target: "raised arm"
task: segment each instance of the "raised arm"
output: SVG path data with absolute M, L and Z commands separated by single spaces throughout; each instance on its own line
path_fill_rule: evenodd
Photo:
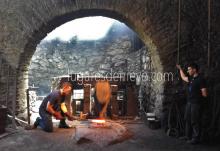
M 180 73 L 181 79 L 186 82 L 189 82 L 189 79 L 188 78 L 184 73 L 180 65 L 177 64 L 176 67 L 179 69 Z

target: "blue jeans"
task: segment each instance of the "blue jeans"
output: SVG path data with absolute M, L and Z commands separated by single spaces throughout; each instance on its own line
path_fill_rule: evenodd
M 39 113 L 41 117 L 40 122 L 39 120 L 39 125 L 44 131 L 49 132 L 53 132 L 53 126 L 52 119 L 52 115 L 48 113 L 48 112 L 41 109 L 40 108 Z

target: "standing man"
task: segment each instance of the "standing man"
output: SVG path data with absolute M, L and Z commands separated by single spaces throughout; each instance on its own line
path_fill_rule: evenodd
M 181 79 L 186 82 L 187 82 L 187 102 L 185 111 L 185 115 L 184 117 L 186 121 L 185 132 L 185 136 L 181 138 L 188 141 L 187 142 L 191 144 L 195 144 L 199 143 L 199 140 L 201 132 L 201 123 L 202 111 L 201 111 L 203 103 L 203 100 L 206 100 L 207 96 L 207 92 L 206 83 L 204 79 L 199 73 L 199 68 L 197 64 L 193 63 L 192 63 L 188 65 L 188 76 L 185 75 L 180 65 L 176 65 L 180 72 Z
M 34 128 L 37 128 L 37 126 L 40 126 L 44 131 L 49 132 L 53 132 L 53 128 L 52 117 L 53 115 L 56 119 L 60 120 L 59 127 L 60 128 L 69 128 L 65 121 L 65 116 L 66 118 L 67 116 L 68 120 L 74 120 L 73 116 L 67 110 L 67 108 L 65 102 L 65 97 L 71 94 L 72 90 L 72 84 L 71 84 L 68 82 L 64 82 L 62 85 L 61 89 L 53 91 L 45 98 L 40 106 L 39 111 L 40 117 L 37 118 L 34 124 Z

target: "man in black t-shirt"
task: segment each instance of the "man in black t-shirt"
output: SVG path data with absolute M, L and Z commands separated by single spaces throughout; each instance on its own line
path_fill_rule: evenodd
M 72 85 L 68 82 L 64 82 L 62 85 L 62 88 L 58 90 L 56 90 L 52 92 L 45 98 L 40 106 L 39 111 L 40 117 L 37 118 L 34 124 L 34 128 L 38 128 L 36 127 L 39 126 L 45 131 L 48 132 L 52 132 L 53 130 L 52 116 L 53 116 L 57 119 L 60 120 L 59 128 L 68 128 L 68 126 L 65 122 L 65 117 L 69 118 L 67 119 L 70 120 L 74 120 L 73 116 L 67 110 L 65 102 L 65 98 L 66 96 L 71 94 L 72 89 Z
M 201 123 L 202 111 L 201 111 L 203 103 L 203 100 L 206 100 L 207 96 L 207 92 L 206 83 L 203 77 L 198 73 L 199 69 L 198 65 L 194 63 L 192 63 L 188 65 L 188 72 L 189 76 L 186 76 L 183 71 L 179 64 L 177 67 L 180 71 L 180 74 L 183 81 L 187 82 L 187 101 L 185 113 L 185 117 L 184 117 L 186 122 L 185 129 L 185 137 L 182 137 L 187 140 L 189 140 L 187 142 L 191 144 L 195 144 L 199 143 L 199 139 L 201 131 Z

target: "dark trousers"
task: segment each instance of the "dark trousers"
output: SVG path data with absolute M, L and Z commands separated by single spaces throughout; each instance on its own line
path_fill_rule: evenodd
M 46 111 L 45 111 L 41 109 L 40 108 L 39 113 L 41 118 L 39 124 L 42 129 L 47 132 L 53 132 L 53 126 L 52 119 L 52 115 Z
M 94 112 L 96 117 L 99 117 L 99 115 L 103 108 L 105 104 L 102 104 L 96 101 L 95 103 Z M 107 111 L 107 116 L 110 117 L 112 117 L 111 110 L 111 106 L 108 104 L 106 111 L 107 109 L 106 113 Z
M 53 132 L 53 126 L 52 119 L 52 115 L 46 111 L 42 109 L 40 109 L 39 112 L 41 118 L 39 122 L 39 125 L 44 131 L 49 132 Z M 60 119 L 60 124 L 66 124 L 65 122 L 65 118 L 61 120 Z M 64 116 L 64 113 L 61 111 L 62 116 Z
M 200 121 L 201 117 L 200 118 L 201 114 L 200 113 L 201 109 L 201 105 L 199 104 L 187 103 L 185 113 L 185 119 L 186 123 L 185 128 L 185 135 L 189 138 L 191 138 L 195 140 L 199 140 L 201 131 L 201 119 Z
M 99 113 L 101 112 L 104 105 L 100 103 L 97 101 L 95 101 L 95 108 L 94 106 L 95 116 L 98 117 L 99 117 Z

